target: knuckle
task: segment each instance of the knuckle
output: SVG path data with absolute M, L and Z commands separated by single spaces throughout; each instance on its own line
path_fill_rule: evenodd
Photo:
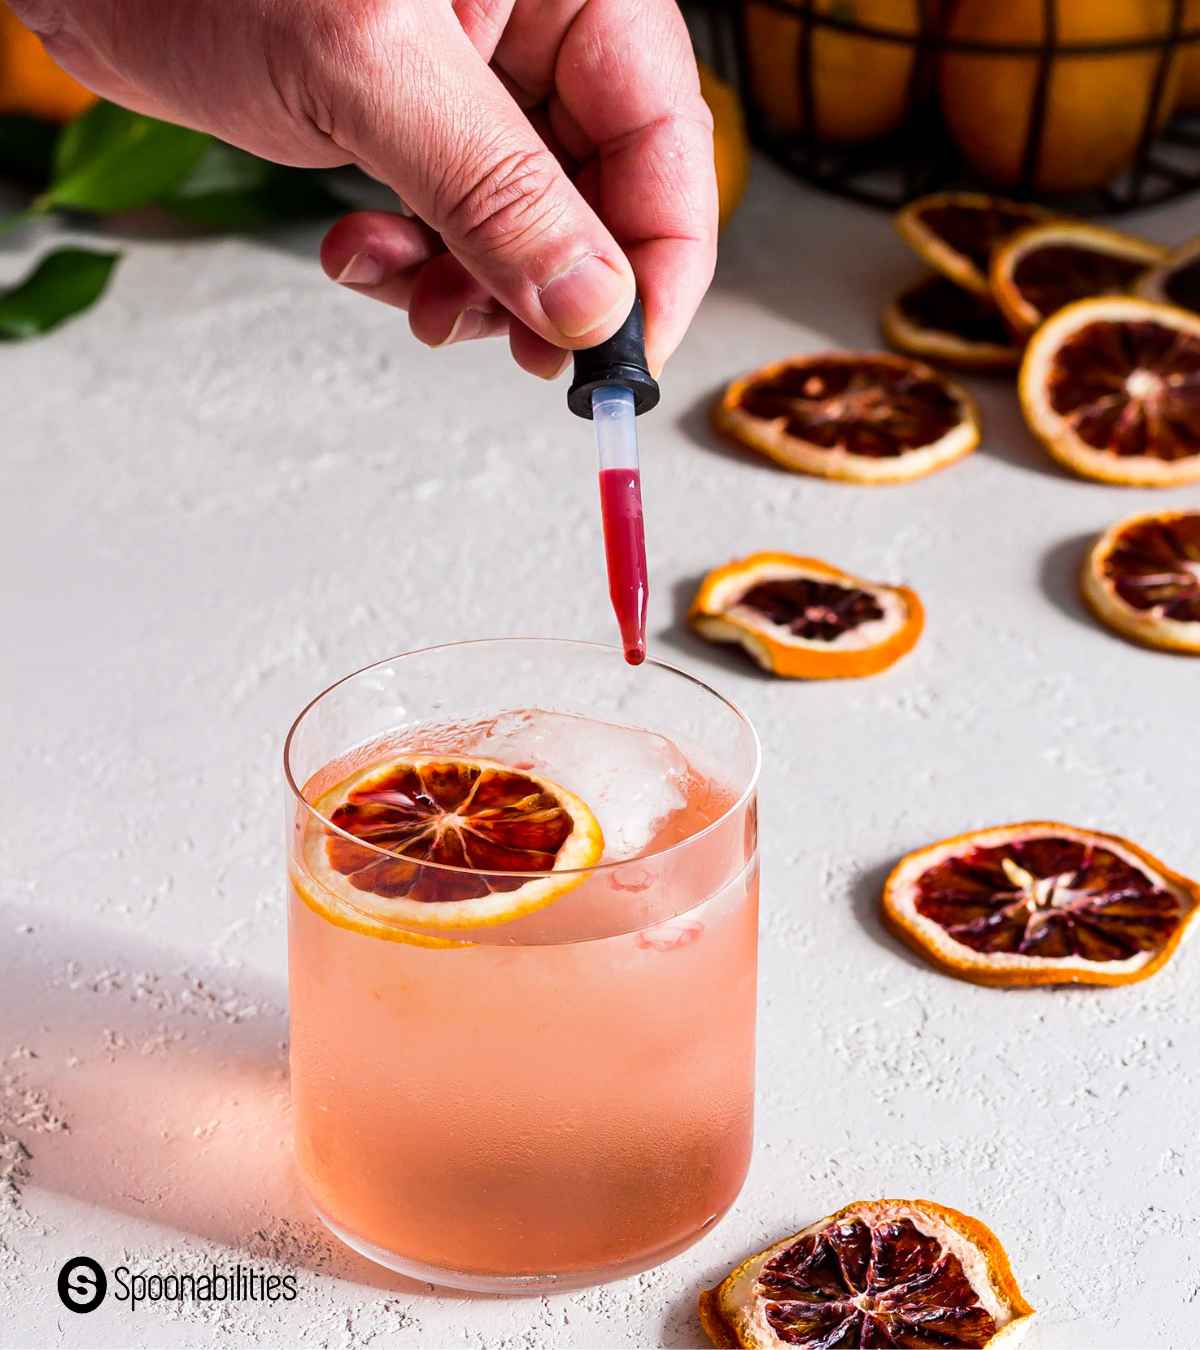
M 555 189 L 559 170 L 548 150 L 519 149 L 490 156 L 484 166 L 462 174 L 443 185 L 438 206 L 438 228 L 443 235 L 461 245 L 487 253 L 503 250 L 539 237 L 555 229 L 564 208 Z
M 330 54 L 345 58 L 362 58 L 372 55 L 387 39 L 388 31 L 398 16 L 398 7 L 390 0 L 324 0 L 324 2 L 302 6 L 303 19 L 311 26 L 311 34 Z
M 382 84 L 375 74 L 387 65 L 388 53 L 402 48 L 398 20 L 404 11 L 391 0 L 315 0 L 296 7 L 292 22 L 267 29 L 268 65 L 273 83 L 287 108 L 314 124 L 325 136 L 352 138 L 379 113 L 374 104 Z M 361 78 L 347 82 L 345 72 L 360 72 Z

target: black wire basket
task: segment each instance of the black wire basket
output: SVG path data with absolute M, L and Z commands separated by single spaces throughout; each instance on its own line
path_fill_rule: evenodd
M 1146 0 L 1148 35 L 1081 41 L 1068 40 L 1081 26 L 1102 31 L 1113 0 L 989 0 L 1001 13 L 1019 6 L 1040 32 L 1036 41 L 990 41 L 962 31 L 963 0 L 858 0 L 698 0 L 684 4 L 698 47 L 719 73 L 739 88 L 752 141 L 786 169 L 827 191 L 889 209 L 928 192 L 948 188 L 981 189 L 1020 199 L 1049 200 L 1078 214 L 1117 213 L 1169 201 L 1200 186 L 1200 0 Z M 906 14 L 903 28 L 857 18 L 863 12 Z M 1004 104 L 1006 116 L 995 116 L 996 100 Z

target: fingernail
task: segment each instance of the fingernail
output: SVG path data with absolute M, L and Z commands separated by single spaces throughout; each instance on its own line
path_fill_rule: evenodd
M 568 352 L 564 352 L 561 359 L 557 365 L 553 370 L 538 373 L 540 377 L 548 381 L 553 381 L 558 379 L 572 362 L 572 353 Z
M 368 252 L 358 252 L 351 257 L 349 261 L 336 278 L 340 284 L 373 286 L 383 282 L 385 275 L 385 270 L 381 262 Z
M 440 342 L 432 345 L 440 347 L 463 341 L 469 341 L 483 336 L 490 316 L 485 310 L 469 306 L 457 315 L 446 337 Z
M 577 338 L 604 323 L 618 307 L 632 304 L 628 280 L 596 255 L 590 253 L 553 278 L 541 289 L 540 300 L 543 311 L 558 333 L 569 339 Z

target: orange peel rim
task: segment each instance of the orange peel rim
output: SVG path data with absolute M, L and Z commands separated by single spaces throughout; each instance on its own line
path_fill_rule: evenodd
M 733 560 L 710 571 L 701 583 L 689 611 L 689 624 L 708 640 L 740 642 L 763 667 L 784 678 L 811 679 L 859 678 L 877 674 L 889 668 L 915 647 L 924 629 L 925 613 L 920 597 L 911 588 L 868 581 L 816 558 L 777 551 L 763 551 Z M 775 565 L 794 569 L 798 575 L 813 575 L 870 591 L 885 591 L 899 597 L 908 616 L 904 624 L 883 641 L 870 647 L 841 651 L 796 647 L 774 641 L 764 625 L 750 624 L 714 603 L 713 596 L 725 581 L 749 572 L 759 565 Z
M 932 207 L 959 206 L 989 210 L 1002 209 L 1027 214 L 1031 223 L 1057 219 L 1053 212 L 1030 203 L 1022 202 L 978 192 L 946 191 L 926 195 L 904 205 L 893 218 L 896 230 L 915 253 L 944 276 L 977 295 L 993 298 L 988 275 L 969 258 L 949 245 L 922 221 L 922 214 Z
M 823 1227 L 833 1225 L 861 1211 L 869 1205 L 892 1205 L 919 1209 L 938 1219 L 963 1237 L 983 1255 L 989 1276 L 1013 1311 L 1013 1318 L 987 1344 L 995 1344 L 1001 1336 L 1010 1336 L 1012 1328 L 1032 1317 L 1036 1311 L 1021 1294 L 1007 1252 L 993 1231 L 980 1220 L 949 1207 L 924 1199 L 884 1199 L 876 1201 L 858 1201 L 845 1206 L 818 1223 Z M 770 1248 L 763 1248 L 744 1260 L 717 1285 L 700 1293 L 698 1302 L 701 1325 L 717 1350 L 744 1350 L 744 1343 L 737 1338 L 736 1330 L 728 1321 L 721 1306 L 721 1291 L 738 1279 L 748 1266 Z
M 1055 460 L 1081 477 L 1121 486 L 1174 487 L 1200 480 L 1200 452 L 1175 461 L 1160 460 L 1150 456 L 1123 456 L 1087 445 L 1050 409 L 1044 398 L 1045 377 L 1056 351 L 1070 335 L 1084 328 L 1090 321 L 1157 320 L 1200 337 L 1200 315 L 1174 306 L 1128 296 L 1109 296 L 1081 300 L 1064 307 L 1044 322 L 1030 338 L 1018 377 L 1018 392 L 1026 424 Z
M 434 946 L 463 945 L 454 939 L 455 931 L 505 924 L 548 906 L 584 882 L 603 855 L 604 841 L 600 824 L 581 797 L 533 770 L 519 770 L 483 757 L 467 755 L 402 754 L 385 763 L 369 765 L 322 793 L 310 807 L 302 825 L 304 866 L 313 888 L 296 887 L 307 904 L 340 926 L 409 943 L 428 931 L 432 939 L 415 945 Z M 560 847 L 554 868 L 534 873 L 516 889 L 455 901 L 415 901 L 405 896 L 388 897 L 389 914 L 378 917 L 366 911 L 372 892 L 356 890 L 329 862 L 322 847 L 329 834 L 348 838 L 386 859 L 390 853 L 347 833 L 332 823 L 333 810 L 362 782 L 402 764 L 418 767 L 443 761 L 527 778 L 556 799 L 572 820 L 572 832 Z M 483 869 L 456 868 L 409 859 L 439 870 L 488 873 Z M 330 897 L 327 905 L 313 895 L 312 889 Z
M 922 360 L 892 352 L 830 350 L 792 355 L 766 364 L 732 380 L 713 404 L 710 416 L 713 428 L 738 445 L 759 452 L 786 469 L 829 480 L 872 486 L 911 482 L 959 461 L 978 447 L 982 434 L 981 412 L 973 396 L 955 380 Z M 894 457 L 880 458 L 820 447 L 791 435 L 769 422 L 746 413 L 738 406 L 746 389 L 791 367 L 824 361 L 851 365 L 855 360 L 888 365 L 941 385 L 953 398 L 959 410 L 959 421 L 934 444 L 913 447 Z
M 1149 611 L 1139 611 L 1122 600 L 1103 576 L 1102 566 L 1128 527 L 1150 520 L 1166 520 L 1198 513 L 1185 509 L 1171 509 L 1162 511 L 1138 513 L 1122 519 L 1101 534 L 1086 554 L 1079 576 L 1081 597 L 1098 620 L 1118 635 L 1142 646 L 1162 651 L 1190 655 L 1200 654 L 1200 625 L 1168 620 Z M 1194 635 L 1175 631 L 1191 627 L 1196 630 Z
M 1019 230 L 996 249 L 992 256 L 989 277 L 992 298 L 1016 335 L 1023 340 L 1036 330 L 1045 317 L 1028 302 L 1015 283 L 1012 272 L 1020 259 L 1044 243 L 1065 241 L 1077 243 L 1095 252 L 1141 260 L 1148 269 L 1167 260 L 1168 250 L 1163 246 L 1127 233 L 1071 219 L 1053 219 L 1032 224 Z
M 880 328 L 886 342 L 900 354 L 925 361 L 934 361 L 969 372 L 1003 371 L 1012 370 L 1019 366 L 1021 358 L 1021 342 L 1014 338 L 1010 345 L 984 341 L 973 342 L 957 337 L 947 330 L 923 328 L 904 313 L 904 300 L 927 284 L 934 274 L 906 287 L 887 304 L 880 317 Z M 939 275 L 943 282 L 949 279 Z
M 880 903 L 885 926 L 904 943 L 944 973 L 980 985 L 997 988 L 1038 987 L 1054 985 L 1084 984 L 1111 987 L 1140 982 L 1160 970 L 1178 949 L 1192 920 L 1200 910 L 1200 884 L 1165 865 L 1141 846 L 1119 835 L 1065 824 L 1061 822 L 1038 820 L 982 828 L 954 835 L 908 853 L 895 865 L 885 882 Z M 1109 971 L 1087 968 L 1096 965 L 1077 958 L 1078 964 L 1071 967 L 988 967 L 985 953 L 974 953 L 960 960 L 933 948 L 904 912 L 897 906 L 895 897 L 902 875 L 923 857 L 959 846 L 972 845 L 983 836 L 1013 832 L 1056 834 L 1066 832 L 1068 836 L 1086 835 L 1090 839 L 1127 851 L 1192 901 L 1173 933 L 1149 961 L 1134 971 Z

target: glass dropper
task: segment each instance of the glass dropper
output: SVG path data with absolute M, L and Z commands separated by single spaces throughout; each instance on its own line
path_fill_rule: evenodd
M 575 353 L 575 376 L 567 397 L 570 411 L 594 421 L 598 459 L 600 501 L 610 593 L 627 661 L 635 666 L 645 660 L 648 587 L 636 416 L 655 407 L 659 399 L 659 387 L 650 374 L 645 360 L 643 318 L 639 300 L 620 329 L 604 344 Z
M 633 393 L 625 385 L 600 385 L 591 395 L 598 459 L 599 493 L 610 596 L 628 663 L 636 665 L 645 660 L 648 589 L 641 483 Z

